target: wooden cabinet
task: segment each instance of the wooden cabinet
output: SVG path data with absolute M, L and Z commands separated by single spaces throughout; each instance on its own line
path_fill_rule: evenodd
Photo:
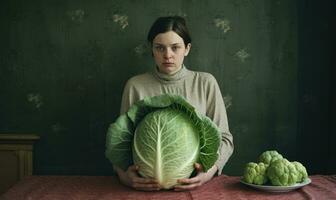
M 13 185 L 18 181 L 22 179 L 23 177 L 28 175 L 32 175 L 33 171 L 33 146 L 34 142 L 38 140 L 39 136 L 31 134 L 0 134 L 0 194 L 6 191 Z

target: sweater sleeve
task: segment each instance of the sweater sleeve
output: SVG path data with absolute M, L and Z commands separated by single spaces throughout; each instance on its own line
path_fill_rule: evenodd
M 207 96 L 207 108 L 206 115 L 213 120 L 214 123 L 218 126 L 221 133 L 221 139 L 219 151 L 218 150 L 219 157 L 215 164 L 218 170 L 218 175 L 221 174 L 224 166 L 232 154 L 234 149 L 233 140 L 232 134 L 230 133 L 228 123 L 227 114 L 223 98 L 219 87 L 217 81 L 211 74 Z
M 138 100 L 139 100 L 139 95 L 137 91 L 134 86 L 132 77 L 131 79 L 128 80 L 125 86 L 123 91 L 121 105 L 120 110 L 120 114 L 122 114 L 126 113 L 132 104 Z

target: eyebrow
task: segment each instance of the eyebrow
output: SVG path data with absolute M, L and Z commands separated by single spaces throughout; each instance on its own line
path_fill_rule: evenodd
M 174 43 L 169 45 L 168 46 L 182 45 L 181 44 L 183 43 Z M 154 45 L 161 46 L 166 46 L 164 44 L 158 43 L 154 43 Z

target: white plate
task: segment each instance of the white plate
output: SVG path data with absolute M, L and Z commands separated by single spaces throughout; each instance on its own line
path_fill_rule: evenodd
M 288 186 L 281 186 L 263 185 L 259 185 L 247 183 L 242 180 L 240 180 L 240 182 L 251 187 L 261 190 L 271 192 L 288 192 L 302 187 L 311 183 L 311 179 L 309 178 L 307 178 L 304 182 L 295 184 L 296 185 Z

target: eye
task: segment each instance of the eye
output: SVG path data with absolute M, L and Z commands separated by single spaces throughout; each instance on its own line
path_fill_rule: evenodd
M 161 52 L 165 51 L 164 50 L 164 47 L 162 46 L 155 46 L 155 50 Z
M 179 46 L 172 46 L 172 50 L 175 52 L 176 51 L 181 47 Z

